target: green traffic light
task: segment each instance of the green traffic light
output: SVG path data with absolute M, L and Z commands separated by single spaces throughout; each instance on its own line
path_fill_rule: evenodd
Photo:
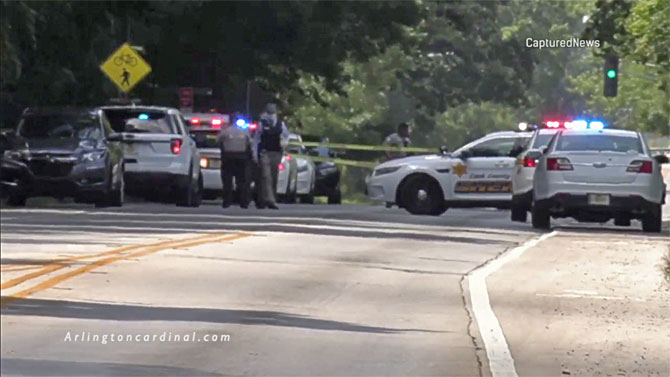
M 607 77 L 612 79 L 616 77 L 617 74 L 615 70 L 610 69 L 610 70 L 607 71 Z

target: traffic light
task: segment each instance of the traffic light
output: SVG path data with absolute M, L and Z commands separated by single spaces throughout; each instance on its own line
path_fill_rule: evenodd
M 604 74 L 604 97 L 616 97 L 618 89 L 618 68 L 619 58 L 613 55 L 609 55 L 605 57 Z

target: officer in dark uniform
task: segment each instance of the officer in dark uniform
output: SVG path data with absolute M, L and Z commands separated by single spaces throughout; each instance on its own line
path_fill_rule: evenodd
M 288 143 L 289 131 L 284 122 L 278 118 L 276 105 L 271 103 L 266 106 L 265 112 L 261 116 L 259 129 L 255 135 L 255 142 L 258 149 L 260 161 L 260 194 L 259 203 L 257 203 L 257 208 L 264 208 L 277 209 L 275 195 L 277 185 L 278 173 L 278 166 L 281 162 L 284 149 Z
M 249 170 L 252 161 L 257 161 L 257 154 L 255 150 L 255 146 L 248 128 L 248 123 L 237 114 L 234 115 L 233 122 L 224 127 L 219 136 L 219 145 L 221 149 L 221 174 L 223 186 L 223 208 L 227 208 L 231 205 L 233 197 L 233 179 L 234 177 L 240 199 L 240 208 L 247 208 L 250 200 L 249 195 L 249 184 L 248 180 Z

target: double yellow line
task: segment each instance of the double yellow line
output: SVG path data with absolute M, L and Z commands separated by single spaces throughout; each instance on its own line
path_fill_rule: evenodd
M 99 253 L 78 256 L 70 258 L 55 260 L 39 270 L 10 280 L 0 285 L 0 290 L 4 290 L 18 285 L 26 281 L 40 277 L 73 265 L 78 260 L 96 259 L 90 263 L 66 273 L 55 276 L 31 287 L 8 296 L 1 296 L 0 303 L 3 307 L 10 302 L 27 297 L 35 293 L 52 287 L 64 281 L 117 261 L 145 256 L 162 250 L 196 246 L 208 243 L 230 241 L 251 236 L 251 234 L 245 233 L 232 234 L 228 233 L 211 233 L 204 235 L 174 240 L 169 240 L 153 243 L 127 246 Z M 127 252 L 142 250 L 134 253 Z

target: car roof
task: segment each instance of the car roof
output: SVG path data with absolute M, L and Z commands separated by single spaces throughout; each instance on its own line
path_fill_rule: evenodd
M 536 131 L 538 131 L 538 134 L 544 134 L 542 135 L 549 134 L 554 134 L 561 130 L 559 129 L 542 128 Z
M 98 108 L 94 107 L 35 107 L 31 108 L 27 108 L 24 110 L 22 115 L 42 115 L 69 114 L 92 113 L 97 112 Z
M 191 113 L 187 114 L 183 114 L 186 119 L 196 117 L 202 119 L 221 118 L 225 118 L 229 119 L 231 115 L 219 113 Z
M 488 134 L 483 137 L 486 138 L 497 137 L 501 136 L 516 137 L 530 137 L 534 134 L 533 133 L 532 131 L 526 131 L 522 132 L 516 131 L 496 131 L 498 132 L 493 132 Z
M 156 111 L 160 112 L 161 111 L 165 112 L 174 111 L 179 111 L 175 108 L 159 106 L 144 106 L 122 105 L 107 105 L 105 106 L 100 106 L 101 109 L 106 110 L 115 110 L 113 109 L 125 110 L 152 111 Z
M 615 129 L 591 130 L 562 130 L 562 134 L 568 135 L 589 134 L 600 134 L 615 135 L 633 137 L 638 137 L 638 133 L 636 131 Z

